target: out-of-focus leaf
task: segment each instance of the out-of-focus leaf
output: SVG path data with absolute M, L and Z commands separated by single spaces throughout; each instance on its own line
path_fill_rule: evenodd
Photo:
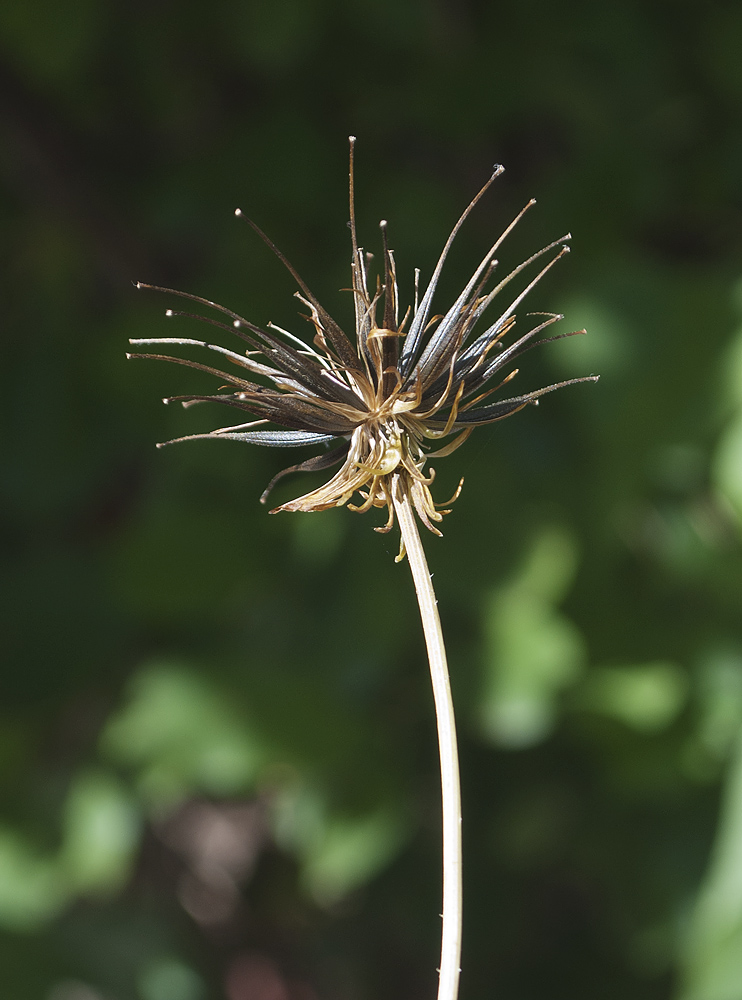
M 638 665 L 602 667 L 591 670 L 584 679 L 576 698 L 577 703 L 581 707 L 613 717 L 640 731 L 653 732 L 661 730 L 676 718 L 686 699 L 688 687 L 687 677 L 675 663 L 657 662 Z
M 250 789 L 265 754 L 265 749 L 248 724 L 205 678 L 179 665 L 159 663 L 142 668 L 132 682 L 128 701 L 110 720 L 102 736 L 102 749 L 112 760 L 138 768 L 138 783 L 147 800 L 160 805 L 171 804 L 195 790 L 221 794 L 232 794 Z
M 130 795 L 114 777 L 106 773 L 89 771 L 77 774 L 67 796 L 65 807 L 63 844 L 59 862 L 71 892 L 110 892 L 119 887 L 129 873 L 139 836 L 139 812 Z
M 8 830 L 0 830 L 0 925 L 16 930 L 33 930 L 57 914 L 67 901 L 66 884 L 53 858 L 38 856 L 21 836 Z
M 734 405 L 742 406 L 742 327 L 740 327 L 732 339 L 722 359 L 722 370 L 725 394 L 725 403 Z M 732 293 L 732 298 L 737 315 L 742 319 L 742 279 L 735 284 Z
M 620 316 L 606 305 L 595 299 L 574 296 L 561 307 L 567 322 L 579 321 L 589 331 L 589 335 L 564 338 L 549 345 L 548 350 L 552 362 L 560 373 L 568 373 L 576 370 L 600 372 L 602 381 L 618 379 L 632 359 L 633 344 Z
M 734 744 L 737 734 L 742 727 L 742 652 L 734 647 L 709 651 L 702 660 L 698 680 L 699 702 L 699 718 L 697 730 L 692 739 L 690 749 L 693 756 L 701 752 L 716 763 L 725 760 Z
M 732 407 L 732 416 L 719 441 L 714 455 L 713 466 L 713 475 L 717 487 L 736 513 L 739 527 L 742 531 L 742 328 L 733 339 L 724 359 L 723 371 L 726 398 L 724 402 Z M 742 282 L 737 288 L 738 305 L 742 306 Z
M 487 643 L 484 689 L 480 709 L 481 724 L 485 734 L 501 746 L 522 747 L 537 743 L 548 735 L 554 723 L 556 696 L 578 678 L 585 661 L 584 640 L 575 625 L 556 609 L 572 581 L 577 558 L 574 540 L 564 530 L 548 527 L 543 529 L 514 579 L 491 595 L 485 607 L 485 624 Z
M 32 930 L 56 916 L 77 894 L 108 893 L 117 890 L 128 874 L 138 842 L 139 827 L 138 813 L 130 797 L 114 777 L 102 772 L 87 771 L 77 774 L 66 796 L 62 846 L 59 851 L 45 855 L 34 852 L 30 844 L 18 832 L 0 831 L 0 924 L 15 929 Z
M 719 488 L 734 509 L 740 519 L 742 516 L 742 413 L 732 420 L 726 428 L 717 448 L 714 459 L 714 475 Z
M 735 757 L 727 775 L 720 820 L 709 869 L 703 882 L 692 918 L 686 948 L 684 952 L 685 980 L 679 1000 L 740 1000 L 742 996 L 742 736 L 740 736 Z
M 201 977 L 196 974 L 193 969 L 177 958 L 164 957 L 150 963 L 142 972 L 138 982 L 141 1000 L 203 1000 L 207 993 Z
M 367 881 L 385 866 L 398 850 L 407 832 L 401 814 L 384 805 L 371 812 L 355 816 L 341 815 L 331 810 L 325 798 L 316 788 L 296 784 L 285 789 L 277 798 L 274 811 L 274 827 L 277 839 L 286 848 L 298 854 L 302 865 L 302 881 L 314 899 L 322 905 L 330 905 Z

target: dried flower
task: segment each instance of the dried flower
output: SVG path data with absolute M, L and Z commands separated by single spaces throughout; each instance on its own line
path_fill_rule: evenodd
M 462 292 L 443 315 L 431 316 L 432 301 L 446 257 L 463 222 L 503 168 L 499 165 L 462 215 L 448 239 L 427 288 L 419 301 L 416 271 L 414 303 L 401 320 L 394 257 L 387 244 L 386 223 L 382 222 L 383 272 L 369 288 L 368 260 L 358 246 L 354 207 L 353 140 L 351 136 L 350 189 L 351 266 L 356 328 L 355 346 L 319 303 L 289 262 L 255 223 L 247 220 L 294 276 L 315 332 L 311 345 L 270 323 L 264 330 L 228 309 L 198 296 L 146 284 L 215 310 L 231 321 L 169 310 L 166 315 L 187 315 L 237 334 L 248 345 L 243 355 L 214 344 L 183 338 L 138 339 L 130 343 L 192 345 L 215 351 L 262 383 L 183 358 L 144 354 L 128 356 L 159 358 L 209 372 L 229 384 L 217 394 L 171 397 L 186 406 L 214 400 L 252 414 L 256 420 L 174 440 L 225 439 L 281 447 L 335 443 L 330 450 L 286 469 L 272 480 L 261 498 L 263 502 L 278 479 L 287 473 L 341 467 L 324 485 L 274 510 L 315 511 L 345 504 L 359 512 L 386 505 L 389 519 L 378 531 L 390 531 L 397 513 L 401 539 L 399 559 L 408 553 L 425 635 L 435 703 L 441 770 L 443 831 L 443 884 L 442 937 L 438 1000 L 456 1000 L 460 968 L 462 917 L 462 858 L 460 786 L 455 722 L 444 643 L 434 590 L 413 510 L 432 533 L 446 512 L 431 497 L 434 470 L 424 471 L 429 459 L 449 455 L 479 426 L 505 418 L 557 388 L 578 382 L 597 380 L 595 376 L 573 379 L 521 395 L 493 401 L 489 398 L 516 374 L 517 368 L 501 379 L 498 374 L 525 350 L 558 337 L 534 339 L 562 316 L 541 313 L 536 324 L 506 347 L 503 343 L 516 324 L 516 310 L 528 293 L 567 251 L 566 236 L 537 252 L 490 288 L 499 247 L 534 201 L 528 203 L 489 250 Z M 550 259 L 486 329 L 476 332 L 477 323 L 494 300 L 523 270 L 552 251 Z M 349 504 L 356 491 L 363 502 Z
M 417 270 L 414 303 L 401 320 L 394 256 L 387 244 L 386 223 L 382 221 L 383 275 L 370 284 L 367 259 L 357 242 L 354 205 L 353 170 L 354 140 L 351 136 L 350 191 L 351 266 L 356 328 L 355 345 L 315 298 L 291 264 L 254 222 L 246 220 L 292 273 L 301 291 L 295 294 L 307 306 L 315 334 L 311 345 L 271 323 L 264 330 L 228 309 L 196 295 L 139 283 L 137 287 L 166 291 L 215 310 L 232 322 L 168 309 L 167 316 L 189 316 L 237 334 L 248 346 L 243 355 L 214 344 L 186 338 L 134 339 L 136 345 L 170 344 L 206 347 L 269 385 L 183 358 L 149 354 L 128 355 L 168 360 L 208 372 L 227 382 L 228 392 L 170 397 L 186 406 L 213 400 L 252 414 L 257 419 L 168 442 L 205 438 L 233 440 L 282 448 L 324 444 L 335 447 L 278 473 L 260 498 L 263 503 L 278 479 L 289 473 L 342 466 L 324 485 L 272 510 L 316 511 L 346 504 L 356 512 L 387 506 L 388 521 L 376 531 L 389 531 L 393 524 L 392 476 L 428 529 L 440 535 L 436 525 L 448 511 L 434 501 L 430 491 L 434 469 L 424 470 L 429 459 L 446 456 L 460 446 L 476 427 L 503 419 L 557 388 L 598 378 L 591 376 L 564 381 L 524 394 L 494 401 L 489 398 L 518 373 L 515 368 L 493 386 L 489 383 L 524 350 L 560 337 L 534 339 L 562 316 L 541 312 L 537 323 L 506 347 L 503 341 L 514 330 L 518 305 L 567 250 L 568 235 L 539 250 L 488 290 L 498 263 L 494 254 L 535 200 L 530 201 L 493 244 L 465 288 L 443 315 L 431 316 L 432 301 L 446 257 L 463 222 L 504 167 L 498 165 L 457 222 L 446 243 L 425 293 L 419 300 Z M 492 323 L 476 334 L 477 323 L 494 300 L 522 271 L 552 251 L 556 252 Z M 363 501 L 349 503 L 356 492 Z

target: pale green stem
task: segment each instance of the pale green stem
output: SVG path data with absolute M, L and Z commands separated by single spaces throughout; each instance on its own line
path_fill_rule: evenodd
M 409 499 L 400 483 L 399 477 L 395 475 L 392 487 L 392 496 L 418 599 L 428 655 L 436 713 L 442 786 L 443 848 L 443 890 L 442 937 L 438 1000 L 456 1000 L 459 980 L 462 925 L 462 869 L 460 781 L 455 721 L 446 656 L 436 597 L 414 514 Z

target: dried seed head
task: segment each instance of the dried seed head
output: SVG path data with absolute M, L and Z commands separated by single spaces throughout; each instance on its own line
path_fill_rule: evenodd
M 289 261 L 255 223 L 236 209 L 289 270 L 299 286 L 298 298 L 308 309 L 315 336 L 311 344 L 270 323 L 265 330 L 219 304 L 195 295 L 137 282 L 137 287 L 165 291 L 214 311 L 217 316 L 167 310 L 165 315 L 194 318 L 237 335 L 247 344 L 244 353 L 190 338 L 133 339 L 133 345 L 173 344 L 203 347 L 226 358 L 238 370 L 229 372 L 187 359 L 157 354 L 127 355 L 167 360 L 213 374 L 228 384 L 215 394 L 171 397 L 186 406 L 211 400 L 254 415 L 251 421 L 177 439 L 164 444 L 197 439 L 227 439 L 271 447 L 332 446 L 320 454 L 285 469 L 274 478 L 260 498 L 263 503 L 279 479 L 290 473 L 341 467 L 324 485 L 274 509 L 311 512 L 347 504 L 349 509 L 363 513 L 373 507 L 387 507 L 389 520 L 376 531 L 389 531 L 393 525 L 392 476 L 409 497 L 421 521 L 437 535 L 438 524 L 462 488 L 444 505 L 434 503 L 430 490 L 435 470 L 425 468 L 429 459 L 448 455 L 463 443 L 475 427 L 506 418 L 556 388 L 597 379 L 594 375 L 559 382 L 535 391 L 503 399 L 490 398 L 517 373 L 517 368 L 502 377 L 502 370 L 529 348 L 560 337 L 536 338 L 562 316 L 546 312 L 534 326 L 505 347 L 503 341 L 514 330 L 516 311 L 525 297 L 567 251 L 568 234 L 538 251 L 490 288 L 500 246 L 536 200 L 530 200 L 489 249 L 464 289 L 444 314 L 430 318 L 432 302 L 446 257 L 462 224 L 503 169 L 499 164 L 463 213 L 448 238 L 426 290 L 419 297 L 419 269 L 415 273 L 413 305 L 399 321 L 399 293 L 393 252 L 388 248 L 386 220 L 380 223 L 383 245 L 383 280 L 369 281 L 369 257 L 358 244 L 355 215 L 354 166 L 355 137 L 350 136 L 350 223 L 352 250 L 351 272 L 355 314 L 355 344 L 319 303 Z M 546 262 L 491 323 L 481 319 L 493 302 L 525 270 L 546 257 Z M 361 501 L 350 503 L 356 493 Z

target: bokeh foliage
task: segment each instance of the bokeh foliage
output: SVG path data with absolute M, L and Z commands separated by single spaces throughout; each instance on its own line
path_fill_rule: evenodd
M 122 360 L 128 336 L 165 336 L 164 302 L 132 290 L 136 278 L 184 288 L 301 332 L 291 280 L 232 212 L 238 204 L 273 235 L 332 313 L 350 324 L 345 136 L 358 134 L 358 212 L 365 245 L 377 248 L 377 220 L 387 218 L 407 301 L 415 265 L 428 275 L 455 218 L 497 160 L 509 168 L 462 233 L 443 278 L 440 303 L 458 291 L 487 245 L 530 195 L 540 199 L 503 254 L 509 264 L 571 228 L 576 253 L 541 286 L 528 307 L 559 310 L 590 332 L 527 356 L 518 387 L 600 370 L 599 386 L 578 386 L 477 435 L 438 466 L 439 497 L 467 478 L 442 540 L 426 539 L 446 631 L 462 738 L 466 913 L 462 997 L 742 1000 L 742 9 L 738 3 L 433 0 L 232 0 L 132 3 L 109 0 L 5 0 L 0 7 L 0 206 L 3 320 L 3 694 L 0 706 L 0 963 L 4 994 L 16 1000 L 238 1000 L 433 996 L 438 943 L 439 823 L 434 728 L 419 623 L 406 566 L 394 566 L 395 540 L 371 532 L 379 514 L 268 515 L 256 499 L 285 456 L 214 441 L 155 452 L 154 441 L 215 426 L 222 415 L 162 408 L 160 396 L 210 388 L 206 375 Z

